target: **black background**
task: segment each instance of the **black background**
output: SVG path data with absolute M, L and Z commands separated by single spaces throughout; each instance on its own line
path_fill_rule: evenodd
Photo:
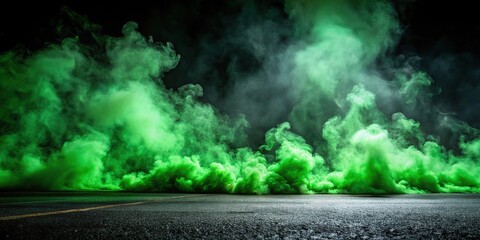
M 61 9 L 66 6 L 75 12 L 86 17 L 92 22 L 101 26 L 101 33 L 120 37 L 122 25 L 129 21 L 139 22 L 139 31 L 146 36 L 151 35 L 156 41 L 173 43 L 177 52 L 182 56 L 179 66 L 166 75 L 165 83 L 168 88 L 176 88 L 186 83 L 194 82 L 199 83 L 206 88 L 204 101 L 209 101 L 209 94 L 222 94 L 229 84 L 227 77 L 221 77 L 225 73 L 223 69 L 231 59 L 229 55 L 232 51 L 223 53 L 211 66 L 220 77 L 210 78 L 208 74 L 195 76 L 187 67 L 195 61 L 195 57 L 204 53 L 198 43 L 220 39 L 223 33 L 231 28 L 236 16 L 242 11 L 242 1 L 159 1 L 147 3 L 122 1 L 103 3 L 90 3 L 83 1 L 70 1 L 47 3 L 30 3 L 26 1 L 0 6 L 0 50 L 5 51 L 16 48 L 26 48 L 33 51 L 42 48 L 49 43 L 57 43 L 67 34 L 81 34 L 81 30 L 59 34 L 55 29 L 62 20 L 64 14 Z M 393 54 L 420 57 L 418 69 L 425 71 L 433 77 L 434 87 L 442 90 L 433 97 L 433 102 L 439 106 L 441 111 L 449 113 L 475 127 L 480 127 L 480 86 L 479 82 L 480 72 L 480 16 L 475 1 L 428 1 L 424 0 L 412 1 L 392 1 L 396 9 L 404 32 Z M 257 1 L 259 18 L 268 15 L 273 8 L 277 13 L 276 17 L 287 19 L 287 15 L 283 11 L 283 1 Z M 249 55 L 240 56 L 241 61 L 249 62 Z

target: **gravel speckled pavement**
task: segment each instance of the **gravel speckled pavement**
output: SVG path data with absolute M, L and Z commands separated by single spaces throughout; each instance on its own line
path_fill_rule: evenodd
M 480 195 L 464 194 L 395 195 L 389 196 L 329 195 L 272 195 L 266 196 L 175 194 L 160 194 L 105 192 L 60 192 L 58 193 L 0 193 L 0 239 L 193 239 L 197 238 L 216 239 L 296 239 L 300 238 L 311 239 L 385 239 L 480 239 Z

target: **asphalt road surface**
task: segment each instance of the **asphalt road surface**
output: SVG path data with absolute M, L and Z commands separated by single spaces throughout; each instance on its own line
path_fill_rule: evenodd
M 180 239 L 193 239 L 197 238 L 218 239 L 249 239 L 253 238 L 284 239 L 334 239 L 338 238 L 369 239 L 395 238 L 402 239 L 480 239 L 480 195 L 471 195 L 457 194 L 373 196 L 329 195 L 284 195 L 262 196 L 227 195 L 165 194 L 150 194 L 107 192 L 64 192 L 62 193 L 0 193 L 0 239 Z

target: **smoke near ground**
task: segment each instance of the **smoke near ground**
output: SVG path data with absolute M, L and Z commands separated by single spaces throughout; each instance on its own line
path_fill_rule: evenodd
M 34 52 L 16 49 L 0 54 L 0 190 L 123 190 L 140 191 L 263 194 L 288 193 L 376 193 L 480 192 L 480 142 L 478 130 L 450 116 L 431 110 L 438 107 L 431 99 L 437 94 L 432 77 L 415 67 L 416 57 L 406 58 L 392 53 L 402 32 L 395 8 L 386 1 L 294 1 L 286 0 L 283 11 L 261 12 L 262 6 L 245 4 L 238 18 L 240 22 L 218 42 L 219 48 L 249 56 L 253 63 L 237 62 L 235 57 L 221 70 L 211 72 L 209 64 L 192 63 L 191 74 L 214 79 L 226 77 L 230 82 L 221 94 L 194 82 L 175 88 L 167 88 L 163 80 L 186 58 L 175 51 L 175 43 L 159 43 L 150 37 L 143 36 L 135 22 L 126 22 L 119 37 L 102 35 L 97 26 L 67 9 L 65 14 L 82 26 L 82 31 L 90 36 L 87 42 L 77 37 L 70 37 Z M 259 145 L 252 144 L 258 131 L 267 127 Z M 207 41 L 197 40 L 203 44 L 202 53 L 212 48 Z M 203 57 L 194 59 L 211 64 L 214 60 Z M 440 132 L 446 129 L 449 135 L 448 141 Z M 281 14 L 287 14 L 287 19 L 276 21 Z M 58 32 L 67 31 L 59 25 Z M 219 50 L 212 50 L 215 57 Z

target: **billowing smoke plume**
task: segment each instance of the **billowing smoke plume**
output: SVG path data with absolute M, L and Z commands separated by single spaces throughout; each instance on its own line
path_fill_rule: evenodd
M 122 38 L 93 34 L 96 47 L 70 37 L 31 54 L 13 51 L 0 54 L 0 189 L 71 190 L 108 190 L 206 192 L 257 194 L 282 193 L 413 193 L 436 192 L 480 192 L 480 141 L 477 130 L 455 120 L 445 120 L 444 124 L 461 136 L 458 140 L 458 152 L 444 148 L 436 136 L 424 134 L 421 123 L 407 117 L 413 112 L 432 107 L 430 100 L 432 79 L 425 73 L 417 71 L 408 61 L 395 62 L 390 55 L 401 31 L 394 9 L 385 1 L 286 1 L 285 10 L 293 27 L 288 41 L 269 45 L 269 41 L 277 38 L 265 38 L 264 29 L 280 29 L 277 23 L 267 21 L 255 28 L 245 28 L 246 36 L 243 43 L 252 45 L 260 66 L 248 75 L 236 74 L 233 78 L 246 78 L 228 92 L 224 105 L 251 112 L 245 116 L 266 115 L 253 121 L 263 124 L 273 119 L 278 122 L 287 111 L 286 122 L 271 125 L 260 147 L 252 148 L 247 135 L 251 120 L 243 116 L 231 117 L 199 99 L 203 94 L 202 85 L 188 84 L 175 89 L 168 89 L 161 80 L 182 60 L 170 43 L 162 44 L 140 35 L 134 22 L 124 25 Z M 250 97 L 268 106 L 249 111 Z M 262 98 L 255 89 L 283 94 L 279 96 Z M 268 118 L 270 107 L 274 117 Z M 249 97 L 250 90 L 257 95 Z

